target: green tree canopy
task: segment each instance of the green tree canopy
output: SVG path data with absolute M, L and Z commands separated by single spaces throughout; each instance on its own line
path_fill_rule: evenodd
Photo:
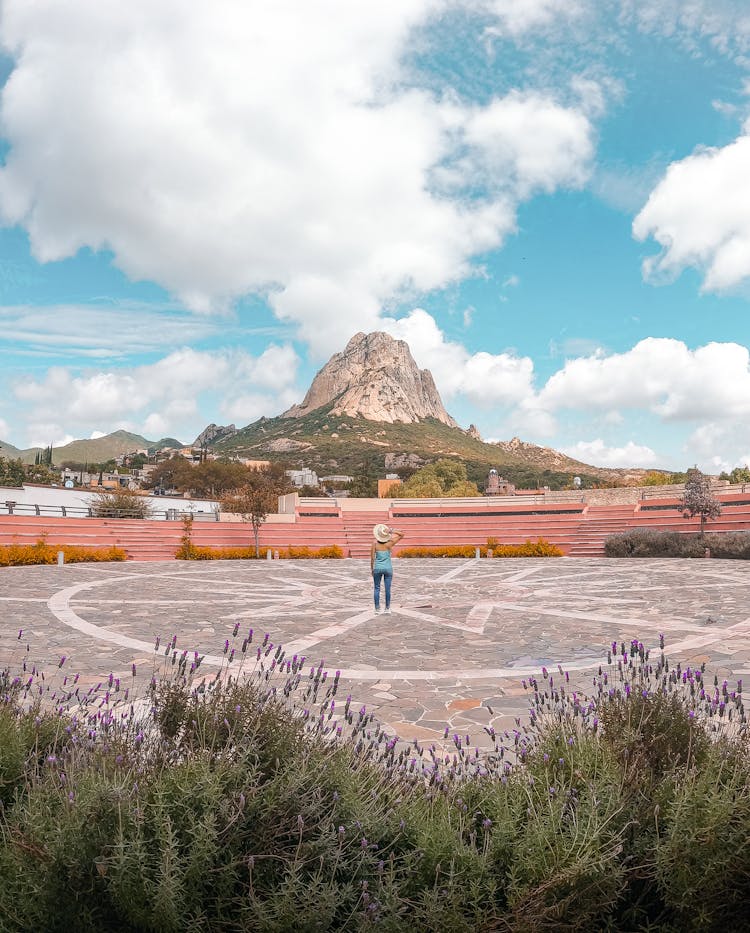
M 19 459 L 12 460 L 4 457 L 0 457 L 0 486 L 16 487 L 20 487 L 25 480 L 26 476 L 25 464 Z
M 481 495 L 475 483 L 468 480 L 465 466 L 462 462 L 444 458 L 426 466 L 415 473 L 403 484 L 392 489 L 390 495 L 395 498 L 431 498 L 454 497 L 475 497 Z

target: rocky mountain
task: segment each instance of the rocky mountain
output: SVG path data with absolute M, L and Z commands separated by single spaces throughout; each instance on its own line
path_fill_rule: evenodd
M 294 406 L 283 414 L 281 418 L 300 418 L 330 405 L 330 417 L 345 416 L 389 424 L 417 424 L 429 418 L 452 427 L 459 426 L 445 410 L 429 370 L 419 370 L 406 342 L 396 340 L 382 331 L 368 334 L 357 333 L 342 352 L 334 354 L 315 377 L 302 403 Z
M 234 424 L 226 426 L 221 426 L 211 423 L 199 434 L 193 444 L 194 447 L 213 446 L 219 441 L 232 437 L 238 432 Z
M 462 459 L 471 478 L 483 486 L 489 469 L 494 467 L 519 487 L 549 486 L 556 489 L 571 483 L 574 476 L 580 476 L 586 486 L 605 481 L 635 481 L 639 472 L 603 469 L 584 464 L 556 451 L 514 439 L 508 442 L 485 443 L 474 425 L 463 431 L 444 408 L 430 371 L 418 369 L 407 344 L 381 332 L 356 334 L 341 353 L 335 353 L 315 377 L 303 401 L 276 418 L 263 418 L 235 432 L 216 437 L 213 446 L 216 453 L 284 462 L 290 466 L 308 465 L 320 474 L 334 473 L 381 475 L 386 470 L 414 470 L 425 463 L 443 457 Z M 206 431 L 218 430 L 213 424 Z

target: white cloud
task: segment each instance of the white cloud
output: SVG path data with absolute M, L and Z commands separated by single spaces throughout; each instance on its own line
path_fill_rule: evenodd
M 0 306 L 0 346 L 7 345 L 14 352 L 22 346 L 26 352 L 37 350 L 39 354 L 96 358 L 118 358 L 133 353 L 162 349 L 166 345 L 182 346 L 207 337 L 217 330 L 216 323 L 204 317 L 197 317 L 168 305 L 125 304 L 101 302 L 88 304 L 64 304 L 44 306 Z
M 227 420 L 245 425 L 252 422 L 263 416 L 267 416 L 269 412 L 283 410 L 300 401 L 300 392 L 292 388 L 288 388 L 274 396 L 264 393 L 248 393 L 224 400 L 221 406 L 221 411 Z
M 579 16 L 585 7 L 585 3 L 578 0 L 486 0 L 484 5 L 489 13 L 496 18 L 498 24 L 487 28 L 488 35 L 506 35 L 517 38 L 528 32 L 559 23 L 561 18 L 567 19 Z
M 636 444 L 632 441 L 628 441 L 625 445 L 617 447 L 608 447 L 601 438 L 590 441 L 580 441 L 573 445 L 562 448 L 562 452 L 573 458 L 596 466 L 616 468 L 621 467 L 648 467 L 657 463 L 657 454 L 649 447 Z
M 70 434 L 65 432 L 64 428 L 57 423 L 40 420 L 29 424 L 27 428 L 27 447 L 40 447 L 45 448 L 51 444 L 55 448 L 64 446 L 76 439 Z
M 9 433 L 9 427 L 7 421 L 0 417 L 0 439 L 6 439 Z
M 551 376 L 539 394 L 538 405 L 552 411 L 561 409 L 602 410 L 645 409 L 667 420 L 699 421 L 712 418 L 729 419 L 750 414 L 750 355 L 747 348 L 735 343 L 711 343 L 691 351 L 682 341 L 666 338 L 646 338 L 625 353 L 606 355 L 600 353 L 567 361 L 563 368 Z
M 42 381 L 25 378 L 12 387 L 16 399 L 26 411 L 26 420 L 32 425 L 31 432 L 37 438 L 42 429 L 51 432 L 52 428 L 43 423 L 49 411 L 54 410 L 67 429 L 79 427 L 90 433 L 93 425 L 133 430 L 150 435 L 197 433 L 201 426 L 198 402 L 203 396 L 223 410 L 242 412 L 242 406 L 232 406 L 232 400 L 244 397 L 256 388 L 262 389 L 265 408 L 262 414 L 273 415 L 289 405 L 289 397 L 300 394 L 294 386 L 299 360 L 291 347 L 271 346 L 258 358 L 239 350 L 199 351 L 188 349 L 178 350 L 152 364 L 130 368 L 74 375 L 68 368 L 51 367 Z
M 750 172 L 750 121 L 746 121 L 742 136 L 723 148 L 700 149 L 688 157 L 669 166 L 666 174 L 652 192 L 647 202 L 632 224 L 634 236 L 641 241 L 652 236 L 663 248 L 661 254 L 644 261 L 644 275 L 648 278 L 673 277 L 688 267 L 697 267 L 704 275 L 705 290 L 720 291 L 734 287 L 750 278 Z
M 507 352 L 492 354 L 483 351 L 471 354 L 461 343 L 447 340 L 432 316 L 422 309 L 415 309 L 407 316 L 398 320 L 386 319 L 382 322 L 383 328 L 394 337 L 407 342 L 418 365 L 431 370 L 440 394 L 446 398 L 460 394 L 476 405 L 482 407 L 517 404 L 533 393 L 533 361 L 528 357 L 519 357 Z
M 750 48 L 750 12 L 744 0 L 618 0 L 617 6 L 622 21 L 632 20 L 641 31 L 678 40 L 695 52 L 701 42 L 706 42 L 721 53 L 735 55 L 741 54 Z
M 16 65 L 2 94 L 2 125 L 10 147 L 0 174 L 0 208 L 6 222 L 27 228 L 35 256 L 46 262 L 68 257 L 84 246 L 112 251 L 116 263 L 132 278 L 157 281 L 194 309 L 218 309 L 250 291 L 268 296 L 279 318 L 299 325 L 302 337 L 321 353 L 339 348 L 342 314 L 353 329 L 372 329 L 384 302 L 407 293 L 428 291 L 467 275 L 473 257 L 498 246 L 514 228 L 518 201 L 540 191 L 583 184 L 593 155 L 592 128 L 583 107 L 563 106 L 550 96 L 515 91 L 479 106 L 436 95 L 402 82 L 401 57 L 411 30 L 442 5 L 442 0 L 384 0 L 380 3 L 217 0 L 211 6 L 197 0 L 136 0 L 118 5 L 71 0 L 63 8 L 54 0 L 4 0 L 2 34 Z M 538 2 L 538 17 L 549 18 L 561 4 Z M 519 14 L 501 2 L 496 9 L 520 28 Z

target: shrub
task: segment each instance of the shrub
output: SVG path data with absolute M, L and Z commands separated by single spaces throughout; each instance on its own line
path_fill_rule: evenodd
M 647 528 L 635 528 L 625 532 L 612 535 L 606 538 L 604 543 L 605 555 L 609 557 L 642 557 L 646 558 L 661 557 L 694 558 L 705 556 L 705 548 L 710 548 L 712 557 L 730 559 L 750 559 L 750 532 L 711 532 L 705 535 Z
M 741 686 L 707 685 L 703 670 L 670 665 L 662 650 L 654 659 L 640 641 L 611 645 L 589 696 L 574 691 L 562 666 L 523 683 L 531 695 L 531 721 L 500 737 L 487 727 L 493 748 L 482 757 L 456 734 L 450 752 L 391 737 L 366 709 L 338 696 L 339 679 L 272 644 L 235 625 L 224 646 L 228 666 L 203 679 L 200 658 L 177 650 L 174 637 L 155 658 L 156 676 L 139 706 L 111 680 L 85 693 L 38 671 L 19 677 L 0 672 L 0 925 L 4 931 L 49 930 L 237 931 L 404 929 L 465 931 L 692 930 L 744 930 L 750 880 L 750 769 Z M 44 712 L 39 690 L 52 707 Z
M 152 510 L 151 504 L 146 497 L 126 488 L 96 491 L 95 497 L 91 503 L 91 512 L 94 517 L 120 519 L 144 519 L 148 518 Z
M 64 553 L 65 563 L 123 561 L 127 560 L 127 554 L 123 549 L 113 546 L 96 548 L 68 545 L 49 545 L 42 538 L 33 545 L 16 545 L 0 546 L 0 567 L 45 564 L 57 564 L 59 550 Z
M 484 558 L 489 556 L 488 551 L 492 550 L 492 558 L 539 557 L 554 557 L 563 556 L 563 552 L 556 546 L 541 538 L 536 541 L 528 541 L 520 545 L 499 545 L 496 539 L 490 537 L 486 546 L 479 546 L 480 556 Z M 396 551 L 396 557 L 403 558 L 474 558 L 476 554 L 476 545 L 446 545 L 444 546 L 420 546 L 403 548 Z

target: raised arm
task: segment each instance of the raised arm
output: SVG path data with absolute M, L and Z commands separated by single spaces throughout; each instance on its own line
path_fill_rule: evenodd
M 392 536 L 388 544 L 389 550 L 404 537 L 403 533 L 395 529 L 391 529 L 391 534 Z

